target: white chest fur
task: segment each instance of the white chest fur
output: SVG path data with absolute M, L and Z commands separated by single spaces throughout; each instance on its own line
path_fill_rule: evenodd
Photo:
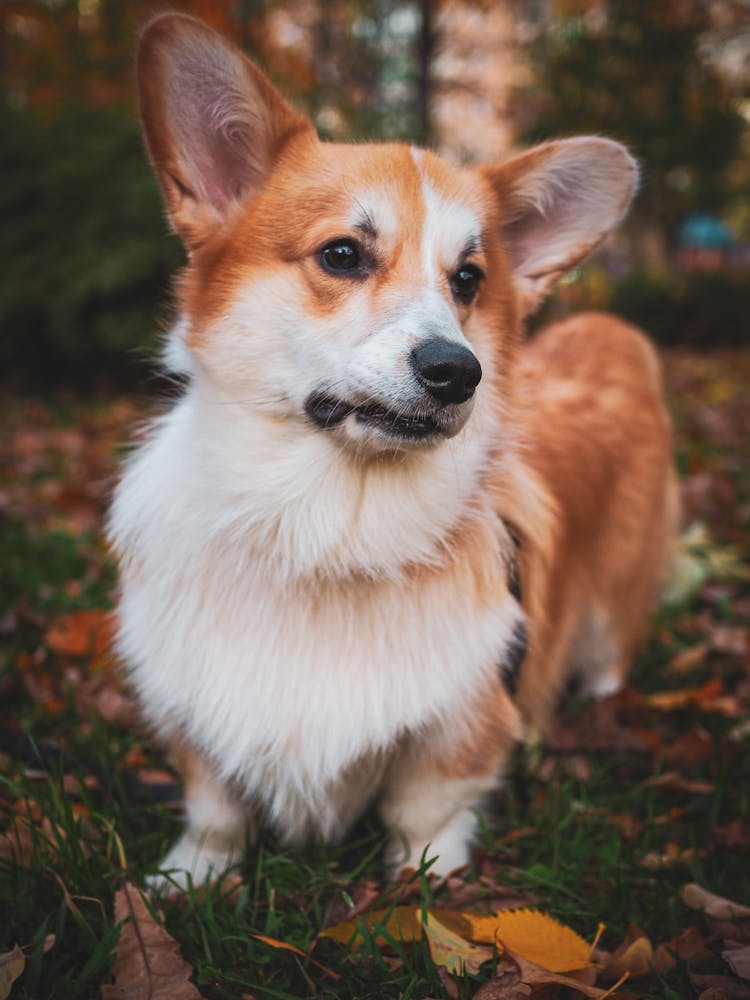
M 457 438 L 449 455 L 426 455 L 422 467 L 350 470 L 322 434 L 236 423 L 231 434 L 201 417 L 189 396 L 164 421 L 131 463 L 117 492 L 110 532 L 123 560 L 120 643 L 148 718 L 162 734 L 185 737 L 250 798 L 259 799 L 281 832 L 294 839 L 314 828 L 327 837 L 339 832 L 343 815 L 337 787 L 352 768 L 364 768 L 371 782 L 400 738 L 443 722 L 473 700 L 494 676 L 518 612 L 513 602 L 478 606 L 471 594 L 457 592 L 440 572 L 421 574 L 417 585 L 403 570 L 408 563 L 435 557 L 436 545 L 465 510 L 480 452 Z

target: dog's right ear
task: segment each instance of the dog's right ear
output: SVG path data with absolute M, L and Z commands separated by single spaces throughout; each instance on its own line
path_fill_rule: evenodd
M 234 46 L 202 22 L 186 15 L 170 13 L 154 17 L 142 32 L 138 52 L 138 80 L 141 118 L 149 154 L 162 189 L 170 222 L 189 250 L 198 246 L 222 225 L 234 207 L 258 191 L 291 134 L 306 130 L 314 137 L 311 123 L 288 104 L 258 68 Z

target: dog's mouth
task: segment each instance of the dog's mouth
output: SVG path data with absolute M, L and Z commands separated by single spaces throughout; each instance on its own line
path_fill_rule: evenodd
M 369 402 L 361 405 L 355 405 L 326 394 L 314 393 L 305 401 L 305 413 L 321 429 L 325 430 L 337 428 L 349 417 L 353 415 L 358 425 L 375 431 L 386 437 L 406 441 L 425 441 L 445 434 L 445 430 L 433 416 L 392 410 L 378 403 Z

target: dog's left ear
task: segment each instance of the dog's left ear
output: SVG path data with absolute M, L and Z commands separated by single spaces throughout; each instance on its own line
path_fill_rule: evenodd
M 501 165 L 480 168 L 494 189 L 499 202 L 503 239 L 524 312 L 531 312 L 559 279 L 594 248 L 604 235 L 623 218 L 637 185 L 638 171 L 636 163 L 621 144 L 605 139 L 586 137 L 550 142 L 532 149 Z

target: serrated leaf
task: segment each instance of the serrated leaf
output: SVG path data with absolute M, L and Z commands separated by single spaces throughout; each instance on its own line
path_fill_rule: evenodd
M 496 942 L 515 954 L 549 971 L 559 973 L 570 972 L 586 968 L 590 963 L 591 945 L 570 928 L 560 923 L 550 916 L 536 909 L 506 910 L 490 916 L 464 915 L 471 926 L 470 936 L 474 941 L 491 943 Z
M 483 963 L 492 959 L 495 953 L 494 949 L 473 944 L 452 931 L 438 920 L 433 913 L 428 912 L 424 920 L 420 909 L 414 909 L 414 915 L 417 922 L 425 932 L 432 960 L 435 965 L 443 967 L 454 973 L 477 973 Z

